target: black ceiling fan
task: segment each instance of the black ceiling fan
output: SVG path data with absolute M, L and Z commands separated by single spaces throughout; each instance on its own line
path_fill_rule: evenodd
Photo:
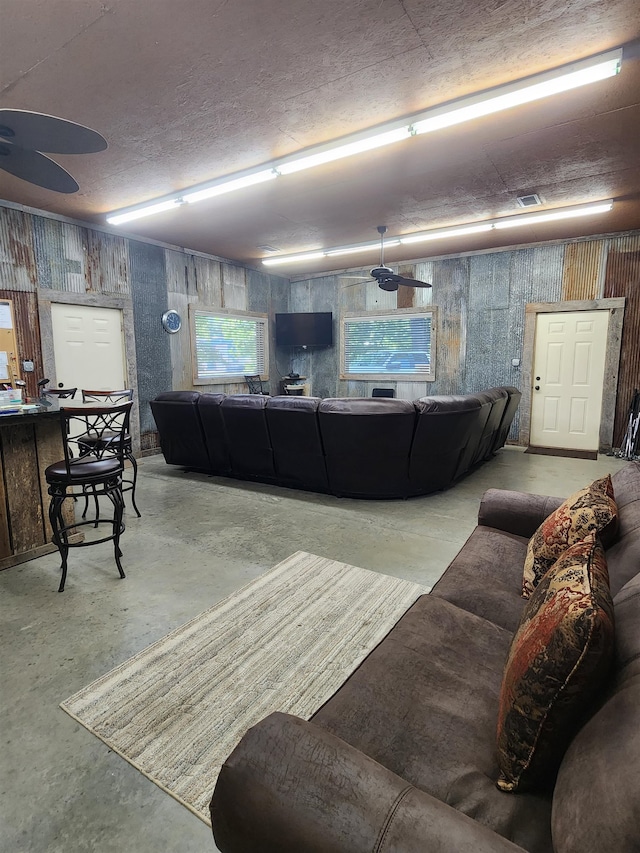
M 10 109 L 0 109 L 0 168 L 21 179 L 55 192 L 72 193 L 79 189 L 78 183 L 65 169 L 41 152 L 57 154 L 81 154 L 98 152 L 107 148 L 107 143 L 103 136 L 96 131 L 72 121 L 41 113 Z
M 386 291 L 397 291 L 399 285 L 412 287 L 431 288 L 433 284 L 414 279 L 405 277 L 395 273 L 388 267 L 384 266 L 384 235 L 387 230 L 387 226 L 379 225 L 377 229 L 380 235 L 380 265 L 372 269 L 370 273 L 373 278 L 377 281 L 380 288 Z

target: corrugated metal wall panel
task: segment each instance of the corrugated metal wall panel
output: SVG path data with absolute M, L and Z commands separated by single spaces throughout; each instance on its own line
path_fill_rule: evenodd
M 74 293 L 85 293 L 87 288 L 86 251 L 86 230 L 67 223 L 40 217 L 33 217 L 33 230 L 37 261 L 38 287 Z
M 626 297 L 625 309 L 614 430 L 613 447 L 619 447 L 623 439 L 627 425 L 629 408 L 635 389 L 640 388 L 640 234 L 627 237 L 611 239 L 610 243 L 605 276 L 605 297 Z
M 30 220 L 26 215 L 19 211 L 0 207 L 0 280 L 3 287 L 15 291 L 35 291 L 37 282 L 37 267 Z
M 606 252 L 607 243 L 603 240 L 587 241 L 566 244 L 564 258 L 562 296 L 562 301 L 597 299 L 600 295 L 600 283 L 603 260 Z

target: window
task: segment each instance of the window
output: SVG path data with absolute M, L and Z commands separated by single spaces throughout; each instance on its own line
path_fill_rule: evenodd
M 431 381 L 435 379 L 435 309 L 422 310 L 411 308 L 388 313 L 375 313 L 358 316 L 345 316 L 342 321 L 342 378 L 359 378 L 364 379 L 386 377 L 401 379 L 409 376 L 413 380 Z
M 194 384 L 212 384 L 238 380 L 246 374 L 260 374 L 267 379 L 268 349 L 267 318 L 263 315 L 256 315 L 194 309 L 192 313 L 192 323 L 191 330 L 193 346 L 194 370 Z

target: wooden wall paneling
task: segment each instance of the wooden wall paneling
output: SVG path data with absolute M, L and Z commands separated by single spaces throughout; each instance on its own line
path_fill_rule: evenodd
M 607 240 L 590 240 L 570 243 L 565 246 L 561 300 L 565 301 L 598 299 L 601 295 L 603 270 L 606 260 Z
M 42 546 L 45 541 L 38 461 L 35 447 L 34 424 L 29 423 L 8 426 L 3 428 L 3 456 L 6 496 L 11 522 L 12 553 L 17 554 Z
M 30 397 L 38 397 L 37 381 L 44 377 L 39 323 L 37 295 L 33 292 L 0 290 L 0 299 L 11 299 L 13 303 L 19 374 L 26 383 L 25 390 L 26 395 Z M 34 370 L 30 372 L 25 372 L 22 367 L 23 360 L 32 360 L 34 364 Z
M 618 296 L 626 298 L 617 391 L 613 446 L 620 447 L 627 427 L 629 407 L 633 398 L 634 390 L 640 388 L 640 235 L 611 239 L 605 277 L 605 296 Z
M 464 373 L 467 327 L 467 307 L 469 280 L 469 264 L 466 258 L 456 258 L 438 262 L 434 271 L 433 284 L 433 304 L 438 310 L 438 320 L 439 324 L 436 351 L 435 382 L 430 383 L 433 394 L 445 394 L 458 393 Z
M 6 492 L 5 490 L 4 477 L 0 474 L 0 560 L 11 555 L 12 551 L 6 500 Z M 0 434 L 0 473 L 4 469 L 2 438 Z
M 222 307 L 222 279 L 221 266 L 220 262 L 211 259 L 194 256 L 193 261 L 196 280 L 196 288 L 199 301 L 203 306 Z
M 44 418 L 34 423 L 37 458 L 38 477 L 39 481 L 45 542 L 51 542 L 52 532 L 48 516 L 49 501 L 48 486 L 45 476 L 46 467 L 63 459 L 64 455 L 60 422 L 56 419 Z M 75 518 L 74 500 L 68 499 L 63 506 L 63 517 L 66 524 L 70 524 Z
M 86 252 L 87 289 L 96 292 L 129 296 L 131 292 L 131 278 L 129 266 L 129 258 L 127 240 L 122 237 L 87 229 L 85 234 Z

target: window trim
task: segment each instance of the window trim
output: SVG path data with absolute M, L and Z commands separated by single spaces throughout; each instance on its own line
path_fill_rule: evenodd
M 264 372 L 260 374 L 264 381 L 269 381 L 269 314 L 246 311 L 239 309 L 227 309 L 214 306 L 205 306 L 195 303 L 189 303 L 189 323 L 192 370 L 192 382 L 193 386 L 206 385 L 226 385 L 245 381 L 245 374 L 232 374 L 200 378 L 197 372 L 197 345 L 195 324 L 197 313 L 222 317 L 242 319 L 253 319 L 264 324 L 263 338 L 264 342 Z
M 427 382 L 435 381 L 436 377 L 437 327 L 437 307 L 430 305 L 428 306 L 397 309 L 388 309 L 366 312 L 342 312 L 340 319 L 340 369 L 339 378 L 346 381 L 355 380 L 378 380 L 383 379 L 400 382 L 404 381 L 414 382 L 418 381 Z M 378 373 L 345 373 L 345 322 L 352 319 L 373 320 L 377 317 L 395 317 L 424 315 L 431 314 L 431 360 L 429 372 L 395 374 L 386 372 Z

